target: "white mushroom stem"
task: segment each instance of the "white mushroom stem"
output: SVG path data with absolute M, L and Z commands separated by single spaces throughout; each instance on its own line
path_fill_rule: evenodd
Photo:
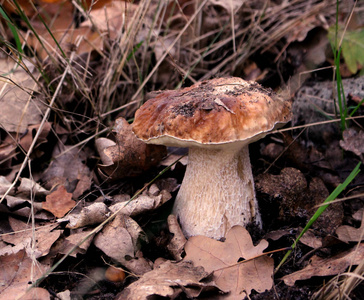
M 244 226 L 250 222 L 255 222 L 261 227 L 261 219 L 258 210 L 258 205 L 255 196 L 254 183 L 251 168 L 248 146 L 241 148 L 232 147 L 227 150 L 214 150 L 198 148 L 190 148 L 189 153 L 189 160 L 185 175 L 174 205 L 173 211 L 178 217 L 184 234 L 188 237 L 198 235 L 204 235 L 215 239 L 219 239 L 225 236 L 228 230 L 235 225 L 240 225 Z

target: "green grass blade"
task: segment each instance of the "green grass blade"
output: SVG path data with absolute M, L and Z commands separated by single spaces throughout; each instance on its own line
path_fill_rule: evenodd
M 344 131 L 346 128 L 346 120 L 345 122 L 346 114 L 345 116 L 346 108 L 346 104 L 341 75 L 340 70 L 340 64 L 341 48 L 337 50 L 336 49 L 335 66 L 335 72 L 337 84 L 336 83 L 337 91 L 337 96 L 339 108 L 341 122 L 340 123 L 341 131 Z
M 13 23 L 10 19 L 7 14 L 1 6 L 0 7 L 0 13 L 5 20 L 10 29 L 12 33 L 19 53 L 23 53 L 23 51 L 21 43 L 17 30 L 16 25 L 15 27 Z M 21 56 L 18 58 L 21 59 Z
M 364 102 L 364 97 L 357 105 L 350 114 L 349 116 L 352 117 L 354 114 Z
M 338 185 L 335 189 L 326 199 L 323 203 L 327 203 L 326 205 L 320 206 L 312 217 L 306 225 L 292 245 L 290 250 L 288 251 L 279 264 L 275 270 L 276 273 L 279 269 L 285 262 L 290 255 L 293 250 L 300 239 L 304 234 L 312 225 L 317 219 L 326 209 L 330 203 L 332 201 L 336 199 L 340 194 L 360 172 L 360 168 L 361 162 L 359 162 L 356 166 L 343 183 Z

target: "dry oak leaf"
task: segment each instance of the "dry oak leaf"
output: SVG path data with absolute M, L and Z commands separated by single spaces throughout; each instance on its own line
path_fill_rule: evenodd
M 86 164 L 87 158 L 91 156 L 92 154 L 86 152 L 88 148 L 81 149 L 73 148 L 69 145 L 63 145 L 60 141 L 54 149 L 52 153 L 52 157 L 55 158 L 50 164 L 43 174 L 41 179 L 44 183 L 44 187 L 48 189 L 58 185 L 63 185 L 67 187 L 67 190 L 73 194 L 73 198 L 76 199 L 81 196 L 84 192 L 90 188 L 92 173 Z
M 46 267 L 39 263 L 35 264 L 30 257 L 28 257 L 25 250 L 22 249 L 15 252 L 4 254 L 0 256 L 1 273 L 0 284 L 0 299 L 32 299 L 47 300 L 51 298 L 47 290 L 40 288 L 32 289 L 28 292 L 29 283 L 31 279 L 36 280 L 46 271 Z
M 267 240 L 261 240 L 257 246 L 253 245 L 252 240 L 247 230 L 240 226 L 233 226 L 227 234 L 225 242 L 218 241 L 202 236 L 195 236 L 190 238 L 185 245 L 185 249 L 186 255 L 183 261 L 192 261 L 195 266 L 202 266 L 208 273 L 213 272 L 213 279 L 217 285 L 224 290 L 228 290 L 231 292 L 223 299 L 241 299 L 250 294 L 253 289 L 259 293 L 271 289 L 273 282 L 272 278 L 274 265 L 273 259 L 267 256 L 262 256 L 263 251 L 268 245 Z
M 103 149 L 107 144 L 111 144 L 111 142 L 103 143 L 103 145 L 98 144 L 100 154 L 105 162 L 112 162 L 112 164 L 99 166 L 100 170 L 101 171 L 112 179 L 115 180 L 127 177 L 132 177 L 140 175 L 145 171 L 157 165 L 167 154 L 165 146 L 155 145 L 149 145 L 138 139 L 137 138 L 132 131 L 132 127 L 124 118 L 119 118 L 115 121 L 115 125 L 113 131 L 115 134 L 116 140 L 116 144 Z
M 208 276 L 208 273 L 201 267 L 194 267 L 192 263 L 188 261 L 172 262 L 167 260 L 156 267 L 151 271 L 145 274 L 137 281 L 129 285 L 122 293 L 118 295 L 117 300 L 135 300 L 154 299 L 153 296 L 161 296 L 170 299 L 174 299 L 184 292 L 187 296 L 190 299 L 198 297 L 201 292 L 205 290 L 217 289 L 216 285 L 212 282 L 208 283 L 199 282 Z
M 355 129 L 349 128 L 343 132 L 343 140 L 340 140 L 340 146 L 346 151 L 350 151 L 360 157 L 364 154 L 364 131 L 359 131 L 358 133 Z
M 341 227 L 337 228 L 336 233 L 338 237 L 341 241 L 348 242 L 358 242 L 363 240 L 364 238 L 364 210 L 362 210 L 362 213 L 361 224 L 360 228 L 355 228 L 351 226 L 347 225 L 339 226 Z
M 2 79 L 0 82 L 0 103 L 1 107 L 0 122 L 2 127 L 7 131 L 11 132 L 26 133 L 28 125 L 40 123 L 45 107 L 39 99 L 32 97 L 33 92 L 36 92 L 38 88 L 37 84 L 27 72 L 22 67 L 18 67 L 16 63 L 9 57 L 0 59 L 0 66 L 1 74 L 7 73 L 6 77 L 2 75 Z M 37 72 L 31 64 L 26 63 L 33 77 L 38 77 Z
M 349 266 L 353 265 L 357 265 L 364 260 L 364 243 L 362 243 L 349 250 L 332 257 L 328 258 L 321 258 L 315 255 L 311 259 L 309 264 L 305 268 L 301 270 L 285 276 L 282 278 L 287 286 L 293 286 L 297 280 L 305 280 L 310 278 L 314 276 L 327 276 L 336 275 L 341 273 L 345 271 Z
M 50 249 L 55 242 L 60 236 L 61 232 L 60 230 L 54 230 L 59 224 L 51 224 L 47 226 L 38 226 L 37 224 L 33 232 L 31 225 L 24 222 L 11 217 L 9 217 L 9 224 L 14 232 L 13 234 L 3 236 L 2 239 L 5 242 L 13 245 L 17 245 L 21 244 L 29 254 L 31 251 L 36 258 L 40 257 L 45 256 L 49 253 Z M 33 248 L 32 243 L 33 235 L 35 239 L 34 244 Z
M 49 191 L 45 189 L 39 184 L 34 181 L 34 180 L 26 178 L 20 178 L 21 182 L 20 185 L 17 190 L 17 194 L 19 194 L 30 197 L 32 195 L 41 196 L 45 196 L 49 194 Z
M 63 254 L 68 254 L 68 253 L 71 249 L 76 248 L 70 253 L 69 254 L 70 256 L 77 257 L 77 254 L 84 254 L 88 251 L 87 250 L 92 242 L 93 237 L 95 233 L 92 234 L 93 229 L 89 228 L 91 229 L 81 229 L 71 230 L 71 234 L 67 237 L 62 240 L 57 251 L 58 253 Z M 90 236 L 80 245 L 76 246 L 80 241 L 85 239 L 89 234 Z
M 110 215 L 110 211 L 108 207 L 103 203 L 101 202 L 97 202 L 82 208 L 81 212 L 73 212 L 64 218 L 58 220 L 58 222 L 68 221 L 67 228 L 75 229 L 82 227 L 101 223 L 107 219 Z
M 173 234 L 173 238 L 172 238 L 167 246 L 167 248 L 175 260 L 181 260 L 184 247 L 187 241 L 178 222 L 176 215 L 170 214 L 167 219 L 169 232 Z
M 50 195 L 46 196 L 46 202 L 42 202 L 42 208 L 52 213 L 52 214 L 58 218 L 63 217 L 68 211 L 74 207 L 76 202 L 72 199 L 72 194 L 67 192 L 66 188 L 63 186 L 59 186 L 57 190 L 51 193 Z
M 6 207 L 10 209 L 13 214 L 27 218 L 31 216 L 32 213 L 34 213 L 34 217 L 38 220 L 49 220 L 53 218 L 52 214 L 42 209 L 42 203 L 40 202 L 33 202 L 33 204 L 31 200 L 20 197 L 7 195 L 5 198 L 6 200 Z
M 148 261 L 142 257 L 138 257 L 139 239 L 144 239 L 144 234 L 139 226 L 134 220 L 127 216 L 118 213 L 113 221 L 105 226 L 101 232 L 96 235 L 93 241 L 95 246 L 105 253 L 105 254 L 129 269 L 133 273 L 139 275 L 143 274 L 151 270 L 151 267 Z

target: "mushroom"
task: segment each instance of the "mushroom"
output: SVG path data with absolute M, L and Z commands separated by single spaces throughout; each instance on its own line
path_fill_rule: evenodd
M 149 100 L 136 111 L 133 130 L 137 137 L 147 143 L 189 148 L 188 163 L 184 178 L 174 204 L 173 213 L 177 215 L 183 231 L 186 236 L 204 235 L 216 239 L 222 238 L 232 226 L 237 225 L 245 226 L 251 222 L 255 222 L 258 226 L 262 226 L 255 193 L 249 154 L 248 144 L 258 140 L 274 129 L 290 120 L 290 109 L 291 103 L 278 96 L 270 89 L 266 89 L 255 82 L 248 82 L 236 77 L 230 78 L 218 78 L 197 83 L 189 87 L 177 90 L 169 90 L 157 93 L 155 98 Z

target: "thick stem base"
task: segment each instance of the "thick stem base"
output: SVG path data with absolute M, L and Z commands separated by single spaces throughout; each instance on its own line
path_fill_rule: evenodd
M 254 184 L 247 145 L 242 149 L 218 150 L 209 150 L 197 148 L 191 148 L 189 154 L 189 161 L 183 181 L 175 202 L 173 211 L 178 217 L 184 233 L 187 237 L 198 235 L 204 235 L 212 238 L 219 239 L 225 236 L 228 230 L 235 225 L 240 225 L 244 226 L 248 223 L 253 221 L 261 226 L 261 220 L 255 195 Z

